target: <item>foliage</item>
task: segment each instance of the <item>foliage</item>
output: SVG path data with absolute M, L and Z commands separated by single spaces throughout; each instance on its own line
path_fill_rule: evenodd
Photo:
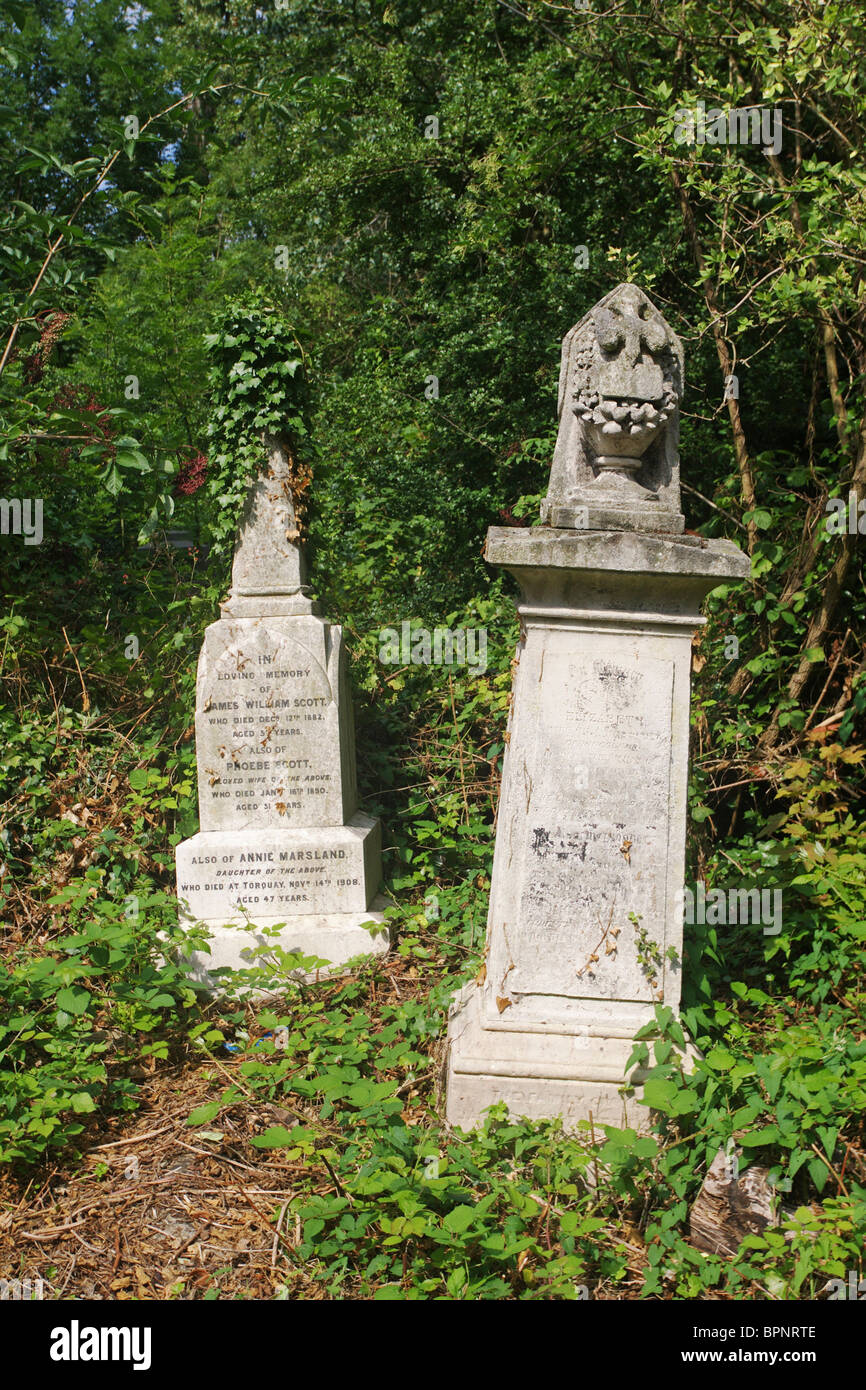
M 227 302 L 219 328 L 205 338 L 212 364 L 209 382 L 212 403 L 207 432 L 211 442 L 208 463 L 208 491 L 219 509 L 209 532 L 216 555 L 230 552 L 236 534 L 241 506 L 252 479 L 260 473 L 266 456 L 264 435 L 284 437 L 295 459 L 298 451 L 308 452 L 307 402 L 303 350 L 275 308 L 263 303 L 261 295 L 253 295 L 240 302 Z M 300 467 L 296 462 L 295 475 L 300 482 Z
M 170 943 L 177 936 L 176 907 L 167 894 L 152 894 L 132 907 L 103 896 L 106 867 L 97 865 L 48 902 L 62 911 L 68 931 L 53 938 L 51 954 L 12 953 L 0 971 L 3 1022 L 0 1026 L 0 1065 L 4 1073 L 0 1127 L 0 1162 L 36 1162 L 52 1151 L 68 1149 L 85 1130 L 85 1117 L 99 1110 L 134 1109 L 137 1088 L 127 1073 L 131 1063 L 147 1057 L 168 1058 L 171 1026 L 183 1028 L 184 1016 L 196 995 L 179 963 L 155 964 L 153 931 L 161 924 Z M 143 911 L 148 930 L 137 928 Z

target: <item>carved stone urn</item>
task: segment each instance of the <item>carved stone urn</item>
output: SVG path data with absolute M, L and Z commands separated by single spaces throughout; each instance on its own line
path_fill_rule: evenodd
M 678 464 L 678 410 L 682 387 L 682 345 L 645 293 L 635 284 L 621 284 L 597 304 L 564 339 L 560 383 L 560 427 L 549 491 L 541 516 L 555 526 L 620 527 L 676 533 L 684 528 L 679 509 Z

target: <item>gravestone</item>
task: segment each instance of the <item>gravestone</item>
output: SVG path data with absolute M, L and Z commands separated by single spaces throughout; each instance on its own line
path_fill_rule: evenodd
M 268 464 L 248 493 L 235 548 L 230 595 L 221 606 L 221 618 L 207 628 L 198 665 L 195 721 L 200 831 L 176 849 L 177 888 L 184 922 L 202 921 L 211 929 L 210 954 L 190 953 L 191 974 L 207 981 L 215 967 L 246 968 L 248 948 L 270 943 L 339 965 L 355 955 L 387 951 L 389 934 L 382 924 L 384 902 L 374 898 L 380 881 L 380 823 L 358 809 L 352 712 L 341 629 L 323 619 L 309 595 L 293 496 L 291 455 L 277 438 L 267 437 Z M 286 924 L 275 939 L 244 927 L 270 927 Z M 381 924 L 373 936 L 363 924 Z
M 703 623 L 699 604 L 714 587 L 747 576 L 750 562 L 734 543 L 685 534 L 680 505 L 678 443 L 683 361 L 681 344 L 646 295 L 635 285 L 620 285 L 581 320 L 563 341 L 559 399 L 559 434 L 540 528 L 490 528 L 485 558 L 516 576 L 521 629 L 498 814 L 484 968 L 453 1002 L 449 1023 L 447 1119 L 470 1129 L 492 1103 L 505 1100 L 512 1115 L 645 1125 L 647 1110 L 636 1103 L 642 1073 L 627 1069 L 636 1031 L 653 1020 L 656 1002 L 677 1010 L 680 996 L 692 636 Z

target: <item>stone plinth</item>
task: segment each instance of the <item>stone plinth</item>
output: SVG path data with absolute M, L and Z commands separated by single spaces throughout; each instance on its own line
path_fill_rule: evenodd
M 748 560 L 732 542 L 637 532 L 540 528 L 533 530 L 494 528 L 488 532 L 486 559 L 513 574 L 521 587 L 521 634 L 498 815 L 484 983 L 468 985 L 453 1004 L 449 1024 L 447 1120 L 468 1129 L 494 1101 L 505 1100 L 512 1114 L 536 1118 L 561 1116 L 572 1125 L 581 1117 L 612 1124 L 645 1125 L 646 1109 L 619 1094 L 626 1082 L 639 1086 L 640 1076 L 625 1074 L 636 1031 L 652 1020 L 657 1001 L 676 1009 L 679 1005 L 689 729 L 689 690 L 692 634 L 704 623 L 698 607 L 710 589 L 748 574 Z
M 212 930 L 210 953 L 190 956 L 191 973 L 206 981 L 216 967 L 247 968 L 249 949 L 270 942 L 286 951 L 315 956 L 337 967 L 355 955 L 385 952 L 390 941 L 383 920 L 384 901 L 376 897 L 380 879 L 380 823 L 358 810 L 352 711 L 341 630 L 320 617 L 309 597 L 293 504 L 291 458 L 279 440 L 269 440 L 269 467 L 250 490 L 235 550 L 231 592 L 219 619 L 206 630 L 198 668 L 195 718 L 200 832 L 176 847 L 177 887 L 184 921 L 203 921 Z M 283 925 L 275 940 L 255 930 Z

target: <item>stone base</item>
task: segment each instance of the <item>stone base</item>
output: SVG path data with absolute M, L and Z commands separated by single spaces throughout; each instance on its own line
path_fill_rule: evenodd
M 594 501 L 585 504 L 563 505 L 548 504 L 546 508 L 542 508 L 542 519 L 554 528 L 608 531 L 633 531 L 647 533 L 681 534 L 684 529 L 684 515 L 647 503 L 628 507 Z
M 379 885 L 381 832 L 378 820 L 358 811 L 347 825 L 309 828 L 267 828 L 199 832 L 176 847 L 177 897 L 187 905 L 189 919 L 216 922 L 251 920 L 268 924 L 300 916 L 346 914 L 366 911 Z
M 619 1089 L 626 1085 L 626 1066 L 634 1046 L 632 1039 L 576 1034 L 512 1031 L 484 1028 L 480 1015 L 482 990 L 472 982 L 457 995 L 450 1010 L 448 1033 L 447 1124 L 467 1130 L 483 1123 L 484 1111 L 496 1102 L 504 1101 L 512 1118 L 543 1119 L 561 1117 L 567 1130 L 576 1130 L 579 1120 L 646 1131 L 649 1127 L 649 1110 L 638 1102 L 642 1091 L 638 1083 L 632 1096 L 622 1097 Z M 640 1081 L 645 1073 L 632 1072 L 632 1084 Z
M 187 959 L 191 977 L 211 986 L 211 973 L 218 968 L 249 969 L 249 950 L 271 943 L 286 951 L 324 959 L 333 970 L 358 955 L 383 954 L 391 944 L 388 929 L 383 926 L 384 899 L 374 898 L 380 879 L 380 822 L 358 811 L 347 825 L 305 828 L 203 831 L 176 846 L 177 884 L 181 926 L 201 922 L 213 932 L 209 954 L 194 951 Z M 383 930 L 373 936 L 362 924 L 376 922 Z M 280 928 L 276 936 L 265 935 L 263 928 Z
M 363 911 L 325 915 L 295 916 L 288 921 L 277 935 L 264 935 L 259 921 L 253 929 L 243 929 L 235 919 L 206 921 L 211 934 L 210 955 L 202 951 L 193 952 L 185 960 L 190 977 L 211 989 L 218 989 L 219 979 L 212 974 L 217 969 L 247 970 L 260 962 L 250 959 L 250 952 L 261 946 L 278 947 L 286 952 L 296 952 L 324 960 L 329 964 L 305 972 L 305 979 L 312 980 L 339 972 L 348 960 L 364 955 L 384 955 L 390 947 L 390 929 L 384 922 L 385 899 L 377 896 L 371 908 Z M 380 928 L 375 933 L 366 929 L 373 922 Z
M 308 597 L 305 589 L 292 595 L 258 595 L 254 596 L 232 593 L 220 605 L 221 617 L 227 619 L 308 616 L 320 616 L 320 606 Z

